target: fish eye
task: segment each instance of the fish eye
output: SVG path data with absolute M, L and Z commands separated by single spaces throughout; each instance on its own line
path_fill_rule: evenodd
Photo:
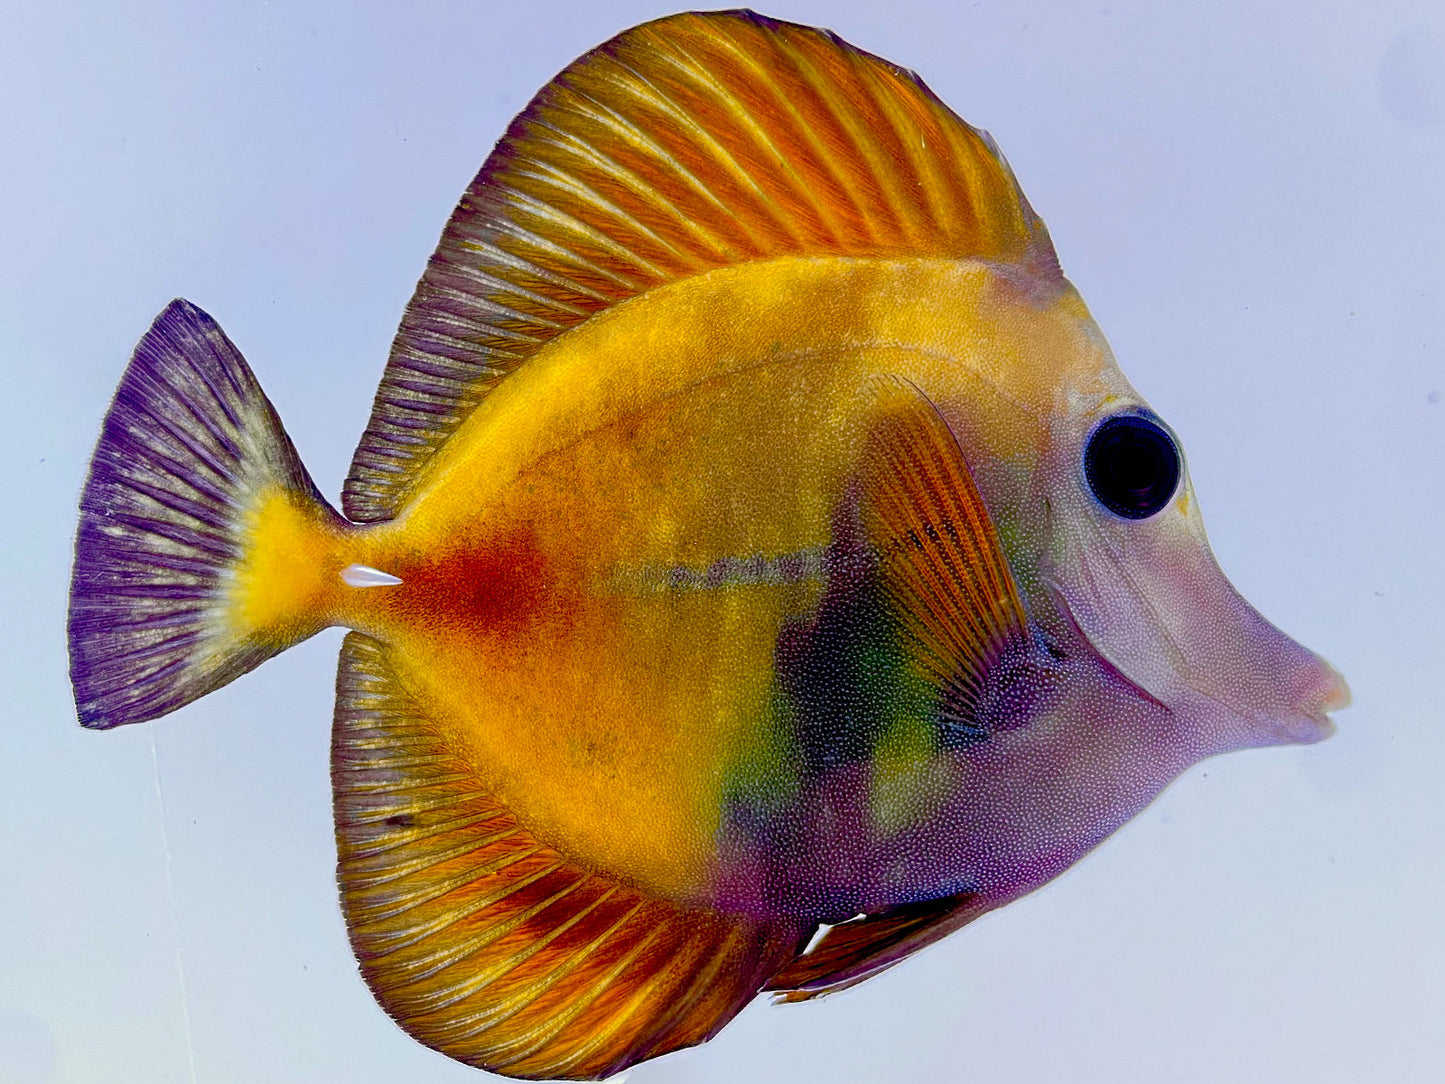
M 1155 514 L 1169 502 L 1177 487 L 1180 474 L 1180 456 L 1174 440 L 1160 424 L 1138 414 L 1120 414 L 1107 419 L 1098 425 L 1088 439 L 1084 457 L 1085 476 L 1095 497 L 1111 512 L 1126 519 L 1145 519 Z

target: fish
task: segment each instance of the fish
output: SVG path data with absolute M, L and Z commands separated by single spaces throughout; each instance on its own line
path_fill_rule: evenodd
M 596 1079 L 711 1038 L 760 993 L 801 1002 L 858 985 L 1063 873 L 1198 761 L 1232 750 L 1322 740 L 1350 693 L 1332 666 L 1276 629 L 1237 593 L 1213 558 L 1178 437 L 1128 383 L 992 137 L 958 118 L 916 75 L 819 30 L 739 11 L 669 16 L 625 31 L 567 66 L 513 121 L 460 200 L 405 312 L 336 511 L 315 486 L 251 369 L 215 320 L 187 300 L 172 301 L 138 343 L 108 411 L 81 496 L 67 629 L 78 722 L 104 730 L 176 711 L 325 628 L 343 627 L 330 754 L 341 907 L 360 971 L 379 1004 L 410 1036 L 458 1061 L 516 1078 Z

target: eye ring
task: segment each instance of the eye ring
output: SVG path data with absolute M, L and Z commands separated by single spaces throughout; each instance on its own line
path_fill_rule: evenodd
M 1086 441 L 1084 456 L 1084 472 L 1090 490 L 1104 507 L 1121 518 L 1139 521 L 1153 516 L 1169 503 L 1177 489 L 1182 471 L 1180 454 L 1173 438 L 1161 424 L 1141 414 L 1123 413 L 1106 419 L 1097 425 Z

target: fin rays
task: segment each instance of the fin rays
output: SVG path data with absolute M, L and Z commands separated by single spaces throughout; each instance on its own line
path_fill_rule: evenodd
M 879 380 L 880 422 L 873 429 L 863 464 L 863 524 L 879 557 L 881 578 L 894 617 L 907 639 L 913 664 L 944 695 L 945 715 L 975 716 L 996 661 L 1027 644 L 1027 618 L 992 523 L 955 438 L 931 403 L 915 387 L 902 380 Z
M 490 389 L 552 338 L 598 311 L 660 285 L 742 261 L 804 256 L 953 256 L 1025 263 L 1046 276 L 1058 276 L 1050 242 L 989 138 L 958 120 L 913 76 L 824 33 L 742 12 L 678 15 L 627 31 L 567 67 L 515 120 L 462 199 L 408 308 L 343 493 L 346 515 L 367 522 L 394 517 L 425 465 Z
M 68 624 L 71 671 L 80 721 L 87 727 L 104 728 L 154 718 L 232 680 L 310 631 L 311 614 L 295 614 L 283 631 L 251 627 L 232 613 L 236 571 L 248 556 L 252 542 L 250 520 L 264 494 L 280 494 L 320 522 L 333 522 L 243 358 L 209 315 L 179 299 L 162 311 L 138 344 L 107 413 L 81 500 Z
M 971 893 L 908 904 L 830 927 L 813 947 L 775 975 L 766 987 L 779 995 L 778 1000 L 793 1002 L 807 1000 L 839 991 L 871 978 L 968 923 L 987 910 L 987 906 Z
M 352 632 L 342 648 L 333 756 L 340 885 L 348 926 L 364 974 L 382 1005 L 416 1038 L 462 1061 L 522 1077 L 600 1076 L 671 1049 L 703 1041 L 729 1020 L 800 947 L 805 932 L 792 922 L 768 924 L 656 900 L 577 866 L 529 835 L 505 808 L 479 788 L 466 763 L 450 753 L 442 733 L 395 680 L 380 644 Z

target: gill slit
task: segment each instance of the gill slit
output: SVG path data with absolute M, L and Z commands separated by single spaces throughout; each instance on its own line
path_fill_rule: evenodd
M 1167 646 L 1176 670 L 1181 676 L 1188 674 L 1187 658 L 1162 618 L 1155 604 L 1142 589 L 1128 568 L 1123 553 L 1096 522 L 1090 519 L 1088 525 L 1112 558 L 1117 569 L 1147 613 L 1158 634 Z M 1086 567 L 1091 589 L 1098 598 L 1097 581 L 1089 561 L 1087 541 L 1076 537 L 1081 566 Z M 1186 681 L 1190 688 L 1195 687 Z
M 1216 705 L 1230 713 L 1239 714 L 1238 710 L 1216 695 L 1201 688 L 1191 680 L 1192 675 L 1183 651 L 1160 617 L 1154 604 L 1139 588 L 1136 582 L 1125 566 L 1120 552 L 1097 523 L 1091 522 L 1091 526 L 1114 558 L 1117 565 L 1137 597 L 1141 600 L 1155 626 L 1168 647 L 1173 658 L 1178 659 L 1176 670 L 1186 688 L 1205 700 Z M 1095 582 L 1091 567 L 1087 572 L 1092 588 Z M 1087 551 L 1081 548 L 1079 553 L 1083 554 Z M 1087 556 L 1082 563 L 1087 564 Z

